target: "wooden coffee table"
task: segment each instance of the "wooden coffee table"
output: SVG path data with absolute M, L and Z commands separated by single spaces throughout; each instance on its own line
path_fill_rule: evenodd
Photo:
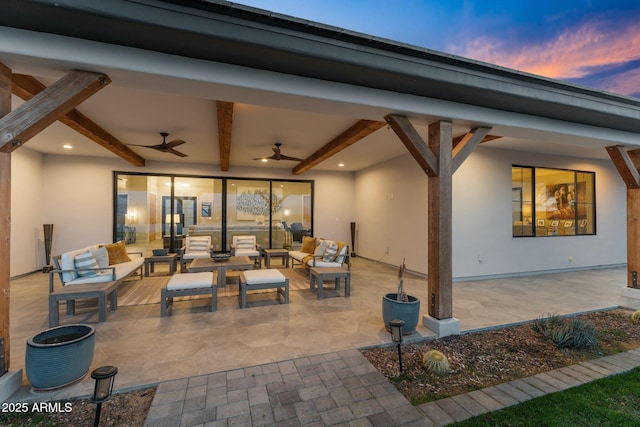
M 194 259 L 188 267 L 188 272 L 199 272 L 216 271 L 218 276 L 217 285 L 220 288 L 226 285 L 226 272 L 229 270 L 252 270 L 255 264 L 248 256 L 231 256 L 228 261 L 215 261 L 211 258 Z
M 172 254 L 162 255 L 156 255 L 148 257 L 145 257 L 144 270 L 145 268 L 145 276 L 148 277 L 150 273 L 154 272 L 155 263 L 161 262 L 165 262 L 169 264 L 169 273 L 172 277 L 176 270 L 177 258 L 177 254 L 173 253 Z

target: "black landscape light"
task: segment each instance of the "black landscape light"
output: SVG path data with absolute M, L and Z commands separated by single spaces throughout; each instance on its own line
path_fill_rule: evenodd
M 108 400 L 112 394 L 115 375 L 118 373 L 118 369 L 113 366 L 104 366 L 96 369 L 91 373 L 91 377 L 96 381 L 92 401 L 97 404 L 94 423 L 94 427 L 98 427 L 100 416 L 102 403 Z
M 405 323 L 403 320 L 391 320 L 389 323 L 390 328 L 393 342 L 397 343 L 399 363 L 399 368 L 401 373 L 403 371 L 402 358 L 401 347 L 403 335 L 402 332 L 402 328 Z

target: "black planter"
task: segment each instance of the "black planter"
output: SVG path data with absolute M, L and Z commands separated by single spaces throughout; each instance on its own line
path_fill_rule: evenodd
M 25 360 L 25 369 L 27 378 L 33 389 L 37 391 L 44 391 L 53 390 L 73 384 L 79 381 L 87 374 L 93 358 L 95 342 L 95 328 L 89 325 L 76 324 L 52 328 L 39 333 L 27 340 Z
M 403 335 L 408 335 L 414 333 L 418 325 L 420 310 L 420 301 L 418 298 L 408 295 L 408 301 L 397 301 L 397 293 L 387 293 L 382 300 L 382 306 L 383 320 L 387 331 L 390 331 L 389 323 L 393 320 L 403 320 L 405 323 L 403 327 Z

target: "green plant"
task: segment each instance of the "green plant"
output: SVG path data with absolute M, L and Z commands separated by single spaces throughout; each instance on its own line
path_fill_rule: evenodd
M 551 315 L 547 318 L 538 318 L 533 322 L 531 326 L 533 330 L 552 342 L 559 348 L 572 348 L 581 349 L 590 347 L 596 345 L 597 342 L 595 329 L 591 323 L 583 321 L 579 318 L 563 319 L 557 315 Z
M 438 374 L 442 374 L 450 372 L 450 366 L 447 357 L 441 352 L 437 350 L 431 350 L 426 352 L 423 356 L 423 364 L 426 369 L 434 373 Z

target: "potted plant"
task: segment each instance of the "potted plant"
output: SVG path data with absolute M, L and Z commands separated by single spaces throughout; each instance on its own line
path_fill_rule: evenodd
M 399 268 L 398 277 L 398 285 L 396 293 L 388 293 L 383 296 L 382 303 L 383 320 L 387 331 L 391 331 L 389 325 L 392 320 L 402 320 L 405 322 L 403 328 L 403 334 L 407 335 L 415 332 L 419 320 L 420 306 L 420 300 L 416 297 L 404 293 L 403 284 L 404 273 L 406 268 L 404 258 L 402 264 Z
M 80 381 L 87 373 L 93 359 L 95 342 L 95 328 L 89 325 L 75 324 L 48 329 L 31 337 L 27 341 L 25 360 L 25 369 L 27 378 L 33 389 L 37 391 L 43 391 L 54 390 Z

